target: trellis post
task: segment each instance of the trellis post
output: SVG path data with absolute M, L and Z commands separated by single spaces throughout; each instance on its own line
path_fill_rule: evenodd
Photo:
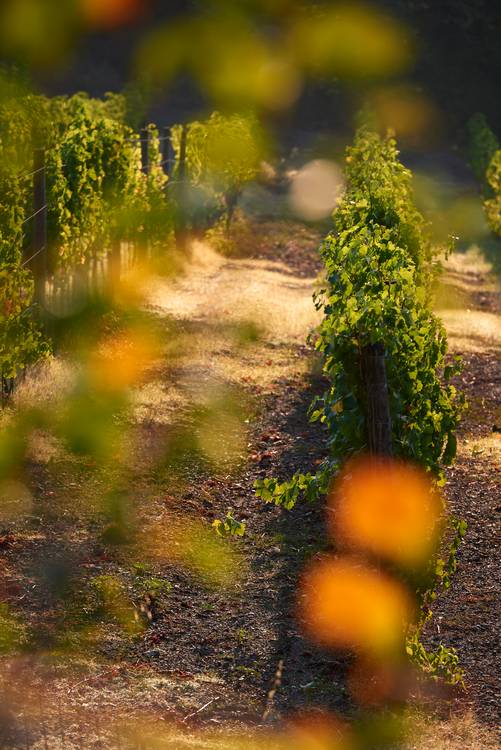
M 151 134 L 148 127 L 143 127 L 140 132 L 141 158 L 141 168 L 144 175 L 148 178 L 151 172 L 150 153 L 149 147 L 150 145 Z M 140 247 L 135 247 L 135 255 L 136 259 L 143 259 L 149 256 L 150 252 L 150 242 L 148 220 L 149 218 L 147 213 L 144 218 L 146 231 L 144 239 Z
M 164 171 L 170 179 L 173 174 L 175 162 L 175 155 L 172 142 L 172 128 L 166 125 L 163 129 L 163 159 L 165 167 Z
M 361 358 L 362 372 L 366 393 L 366 406 L 367 410 L 366 425 L 368 447 L 370 454 L 378 456 L 393 456 L 392 437 L 392 422 L 390 409 L 385 357 L 385 347 L 380 343 L 364 345 L 361 351 Z
M 141 147 L 141 157 L 142 169 L 145 174 L 149 176 L 150 170 L 149 145 L 150 139 L 150 132 L 148 128 L 143 128 L 140 133 Z
M 35 287 L 34 299 L 39 305 L 43 306 L 45 299 L 45 287 L 47 278 L 48 266 L 47 260 L 48 256 L 47 249 L 47 202 L 45 156 L 44 148 L 37 148 L 34 152 L 33 197 L 33 212 L 31 238 L 31 246 L 29 253 L 28 265 L 33 274 Z
M 179 251 L 185 253 L 187 249 L 187 244 L 186 207 L 186 160 L 188 133 L 188 128 L 187 124 L 183 124 L 181 134 L 179 161 L 177 173 L 176 206 L 177 210 L 176 214 L 175 227 L 176 244 Z

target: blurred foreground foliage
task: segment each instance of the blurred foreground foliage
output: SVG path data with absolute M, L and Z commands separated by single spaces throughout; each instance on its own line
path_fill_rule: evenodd
M 413 57 L 413 45 L 408 30 L 375 6 L 361 3 L 334 3 L 320 2 L 305 4 L 296 0 L 285 0 L 281 2 L 210 2 L 199 12 L 182 14 L 146 36 L 138 52 L 136 66 L 137 75 L 152 85 L 167 85 L 181 72 L 188 72 L 218 107 L 238 109 L 251 107 L 260 111 L 279 111 L 289 108 L 298 98 L 308 76 L 334 76 L 351 81 L 367 81 L 397 74 L 410 67 Z

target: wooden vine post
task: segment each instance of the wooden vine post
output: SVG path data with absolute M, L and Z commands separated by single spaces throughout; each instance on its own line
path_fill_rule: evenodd
M 181 134 L 179 161 L 177 176 L 176 205 L 175 234 L 177 249 L 186 254 L 188 243 L 188 237 L 186 221 L 187 198 L 186 193 L 186 160 L 188 133 L 188 128 L 187 124 L 183 124 Z
M 151 135 L 150 130 L 145 126 L 140 132 L 141 154 L 141 166 L 143 174 L 147 181 L 151 173 L 150 152 L 150 141 Z M 142 258 L 150 256 L 150 237 L 148 212 L 145 217 L 145 239 L 140 248 L 138 248 L 139 252 L 138 257 Z
M 149 152 L 150 132 L 147 128 L 143 128 L 140 133 L 141 149 L 141 158 L 142 170 L 145 175 L 150 175 L 150 157 Z
M 171 128 L 168 126 L 164 126 L 162 135 L 163 137 L 162 160 L 164 164 L 164 170 L 169 179 L 171 178 L 175 161 L 175 157 L 172 142 Z
M 117 237 L 113 237 L 111 241 L 111 246 L 108 252 L 108 270 L 110 285 L 113 292 L 117 290 L 120 284 L 121 274 L 121 240 Z
M 365 384 L 367 410 L 366 425 L 369 454 L 380 456 L 393 456 L 392 439 L 392 424 L 389 399 L 384 346 L 380 343 L 365 345 L 361 351 L 361 362 L 363 379 Z
M 37 147 L 34 152 L 33 196 L 32 239 L 29 255 L 28 265 L 33 274 L 35 287 L 34 296 L 34 301 L 39 304 L 42 311 L 45 300 L 45 287 L 48 273 L 47 232 L 47 196 L 46 185 L 45 150 Z

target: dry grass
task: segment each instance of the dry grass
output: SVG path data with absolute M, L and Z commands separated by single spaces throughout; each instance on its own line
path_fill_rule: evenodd
M 452 274 L 456 273 L 463 277 L 463 283 L 467 285 L 468 281 L 481 280 L 480 282 L 485 288 L 492 289 L 493 285 L 492 280 L 487 282 L 486 278 L 493 270 L 491 265 L 480 248 L 476 245 L 472 245 L 466 252 L 453 252 L 444 262 L 444 266 L 446 273 Z
M 501 345 L 501 315 L 477 309 L 475 295 L 486 295 L 497 290 L 497 282 L 492 273 L 492 267 L 478 247 L 472 246 L 466 253 L 453 253 L 445 263 L 445 272 L 437 290 L 436 300 L 438 313 L 446 328 L 451 351 L 461 354 L 481 354 L 489 352 L 499 352 Z M 458 456 L 469 459 L 481 456 L 496 466 L 501 466 L 501 441 L 497 432 L 483 437 L 476 436 L 459 441 L 458 448 Z M 477 419 L 481 421 L 485 405 L 481 406 Z
M 469 712 L 461 716 L 454 717 L 446 721 L 431 721 L 424 719 L 412 719 L 409 725 L 407 740 L 401 750 L 496 750 L 499 746 L 498 736 L 495 731 L 483 725 Z M 248 734 L 236 734 L 234 730 L 195 732 L 188 729 L 184 732 L 177 728 L 163 726 L 156 731 L 149 725 L 147 732 L 152 739 L 152 746 L 159 745 L 166 750 L 188 750 L 192 748 L 203 748 L 207 750 L 284 750 L 291 745 L 291 739 L 287 734 L 281 735 L 280 732 L 267 734 L 263 730 Z M 322 740 L 315 742 L 312 737 L 309 741 L 293 743 L 293 747 L 305 750 L 310 747 L 327 748 Z M 333 744 L 328 747 L 347 748 L 345 744 Z M 144 741 L 143 730 L 139 729 L 139 733 Z
M 445 324 L 448 334 L 450 349 L 458 353 L 480 353 L 489 350 L 498 350 L 501 345 L 501 328 L 499 316 L 491 312 L 475 309 L 474 295 L 490 293 L 496 290 L 496 284 L 492 276 L 492 268 L 478 247 L 474 246 L 464 253 L 454 253 L 444 263 L 444 273 L 437 287 L 435 297 L 435 306 L 438 314 Z
M 148 308 L 165 328 L 165 345 L 160 359 L 155 362 L 145 382 L 131 393 L 137 423 L 171 424 L 181 410 L 213 388 L 224 386 L 235 388 L 250 385 L 262 392 L 269 390 L 280 378 L 293 378 L 303 374 L 309 366 L 308 358 L 293 356 L 298 345 L 302 345 L 319 318 L 312 301 L 315 279 L 295 277 L 284 264 L 266 260 L 225 258 L 206 243 L 194 242 L 190 260 L 178 278 L 156 278 L 151 280 Z M 17 405 L 24 407 L 33 405 L 56 406 L 73 387 L 78 373 L 74 366 L 56 356 L 35 368 L 17 390 L 15 398 Z M 43 463 L 55 458 L 59 447 L 40 433 L 33 442 L 33 451 Z
M 51 357 L 32 368 L 25 380 L 20 383 L 15 392 L 14 401 L 16 406 L 23 408 L 28 408 L 32 406 L 46 406 L 59 402 L 70 392 L 74 385 L 77 373 L 74 365 L 59 357 Z
M 459 353 L 481 353 L 487 350 L 498 350 L 501 346 L 501 328 L 499 315 L 476 310 L 468 309 L 458 310 L 443 310 L 438 312 L 448 332 L 448 338 L 451 351 Z
M 501 436 L 497 433 L 493 433 L 483 437 L 476 436 L 470 439 L 466 439 L 458 443 L 458 456 L 464 458 L 476 458 L 481 457 L 493 465 L 493 468 L 501 469 Z
M 192 264 L 186 270 L 185 274 L 178 282 L 158 281 L 150 296 L 150 305 L 160 313 L 170 315 L 176 319 L 196 321 L 210 320 L 213 325 L 221 322 L 239 324 L 251 321 L 262 330 L 268 340 L 278 343 L 295 343 L 304 341 L 305 334 L 319 319 L 312 302 L 312 295 L 315 279 L 300 279 L 292 275 L 283 263 L 252 259 L 224 259 L 207 244 L 198 242 L 193 245 Z
M 461 716 L 453 717 L 446 721 L 436 722 L 429 722 L 424 720 L 417 722 L 412 737 L 406 746 L 406 750 L 497 750 L 499 746 L 499 738 L 496 732 L 482 724 L 470 712 Z
M 206 390 L 223 385 L 237 388 L 245 384 L 266 392 L 280 379 L 296 377 L 303 374 L 309 366 L 308 358 L 294 356 L 297 345 L 303 345 L 309 332 L 320 319 L 312 301 L 316 278 L 299 278 L 292 275 L 285 265 L 267 260 L 224 258 L 209 245 L 196 242 L 192 249 L 191 263 L 185 267 L 183 276 L 175 280 L 158 278 L 153 284 L 148 302 L 149 308 L 162 320 L 174 325 L 174 331 L 155 377 L 135 394 L 136 417 L 166 424 L 178 410 L 191 399 L 197 400 Z

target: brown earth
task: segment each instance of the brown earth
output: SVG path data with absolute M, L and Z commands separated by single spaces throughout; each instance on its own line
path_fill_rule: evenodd
M 327 546 L 321 506 L 302 506 L 289 513 L 260 503 L 251 489 L 256 478 L 275 476 L 286 478 L 299 469 L 313 469 L 324 454 L 322 434 L 307 421 L 307 406 L 323 385 L 314 356 L 304 342 L 317 317 L 311 301 L 318 269 L 318 233 L 300 226 L 276 222 L 256 222 L 242 240 L 239 253 L 225 259 L 202 245 L 195 247 L 193 266 L 178 281 L 158 281 L 151 290 L 149 308 L 158 323 L 173 331 L 182 351 L 156 364 L 151 377 L 134 395 L 134 430 L 142 438 L 132 466 L 130 500 L 144 521 L 199 519 L 207 526 L 230 510 L 247 525 L 245 537 L 231 540 L 233 554 L 223 588 L 204 585 L 192 571 L 142 550 L 136 559 L 98 539 L 100 523 L 77 516 L 78 497 L 99 497 L 105 484 L 104 477 L 91 478 L 84 463 L 75 464 L 41 434 L 33 450 L 31 470 L 37 510 L 28 527 L 9 529 L 0 542 L 4 584 L 3 598 L 37 634 L 39 657 L 22 657 L 4 664 L 5 682 L 15 703 L 33 687 L 43 697 L 31 712 L 44 717 L 45 729 L 32 730 L 28 715 L 10 731 L 32 744 L 49 737 L 51 745 L 79 745 L 83 733 L 91 744 L 101 742 L 111 718 L 134 714 L 170 723 L 179 733 L 172 747 L 220 747 L 218 739 L 197 740 L 196 730 L 257 732 L 302 707 L 326 706 L 349 716 L 354 712 L 346 687 L 347 658 L 341 654 L 326 655 L 303 640 L 294 616 L 296 584 L 306 559 Z M 496 696 L 500 693 L 496 662 L 496 523 L 499 512 L 499 424 L 499 297 L 482 253 L 469 252 L 450 259 L 439 299 L 448 300 L 440 312 L 450 332 L 451 348 L 463 354 L 465 365 L 461 380 L 470 404 L 461 428 L 458 464 L 450 471 L 447 493 L 451 511 L 469 520 L 469 532 L 460 553 L 459 571 L 449 592 L 438 601 L 428 636 L 430 642 L 456 646 L 466 673 L 467 690 L 442 704 L 440 737 L 455 736 L 437 747 L 460 747 L 464 737 L 480 738 L 483 748 L 493 746 L 489 729 L 497 723 Z M 152 472 L 147 459 L 172 428 L 197 431 L 195 404 L 219 392 L 232 395 L 239 408 L 223 412 L 231 428 L 230 444 L 214 445 L 201 434 L 213 464 L 195 459 L 174 471 Z M 99 648 L 85 649 L 95 636 L 77 629 L 83 590 L 102 575 L 113 575 L 122 582 L 130 604 L 140 607 L 145 587 L 155 580 L 160 591 L 151 609 L 152 619 L 140 633 L 127 633 L 116 618 L 98 623 Z M 47 588 L 68 561 L 79 574 L 64 590 Z M 55 364 L 50 386 L 69 377 L 62 364 Z M 269 694 L 282 662 L 281 684 L 271 702 Z M 18 399 L 35 398 L 36 387 L 28 383 Z M 59 657 L 44 656 L 57 643 Z M 57 714 L 63 704 L 72 720 Z M 450 721 L 462 724 L 453 733 Z

